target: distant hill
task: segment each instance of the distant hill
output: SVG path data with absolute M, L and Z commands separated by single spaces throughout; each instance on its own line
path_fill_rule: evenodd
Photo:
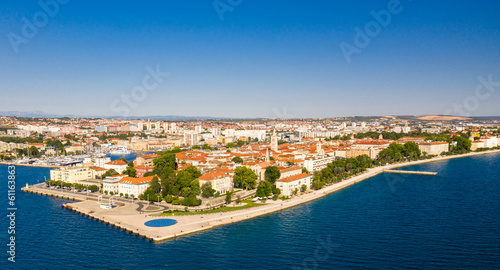
M 416 116 L 416 119 L 422 120 L 433 121 L 447 121 L 460 120 L 458 121 L 472 120 L 473 118 L 457 116 L 453 116 L 437 115 L 424 115 L 422 116 Z

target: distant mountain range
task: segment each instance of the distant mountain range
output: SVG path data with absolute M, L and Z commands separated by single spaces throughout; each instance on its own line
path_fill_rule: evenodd
M 34 117 L 45 118 L 79 117 L 84 118 L 97 118 L 116 119 L 120 119 L 163 120 L 215 120 L 219 119 L 224 120 L 233 119 L 237 120 L 250 119 L 267 119 L 265 118 L 240 118 L 222 117 L 200 116 L 191 116 L 169 115 L 161 116 L 163 115 L 145 116 L 130 116 L 126 117 L 120 116 L 102 116 L 96 115 L 92 116 L 86 115 L 74 115 L 70 114 L 60 115 L 47 113 L 40 111 L 23 112 L 21 111 L 0 111 L 0 116 Z M 396 118 L 410 120 L 439 121 L 459 120 L 500 120 L 500 116 L 485 116 L 463 117 L 457 116 L 435 115 L 421 115 L 415 116 L 409 115 L 393 116 L 359 116 L 345 117 L 348 118 L 354 118 L 354 121 L 362 119 L 365 121 L 369 119 L 382 118 Z
M 47 113 L 40 111 L 23 112 L 19 111 L 0 111 L 0 116 L 5 116 L 28 117 L 51 118 L 73 117 L 90 118 L 95 118 L 118 119 L 140 119 L 163 120 L 203 120 L 226 119 L 232 119 L 227 117 L 223 118 L 219 117 L 201 116 L 181 116 L 177 115 L 153 116 L 130 116 L 126 117 L 120 116 L 104 116 L 74 115 L 70 114 L 60 115 Z

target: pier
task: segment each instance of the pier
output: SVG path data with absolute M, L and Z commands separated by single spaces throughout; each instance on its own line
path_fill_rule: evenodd
M 410 174 L 427 175 L 437 175 L 437 172 L 418 171 L 413 171 L 401 170 L 384 170 L 384 172 L 391 173 L 395 173 Z

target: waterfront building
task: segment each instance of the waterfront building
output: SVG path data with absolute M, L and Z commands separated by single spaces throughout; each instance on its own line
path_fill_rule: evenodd
M 426 152 L 429 155 L 441 155 L 441 153 L 450 151 L 449 150 L 449 143 L 447 142 L 422 142 L 418 143 L 418 145 L 422 153 Z
M 324 156 L 319 156 L 309 157 L 304 160 L 304 167 L 310 172 L 322 170 L 322 169 L 327 167 L 327 164 L 332 162 L 335 160 L 335 156 L 334 156 L 322 155 Z
M 51 180 L 68 182 L 69 183 L 76 183 L 81 180 L 91 179 L 94 178 L 94 171 L 88 168 L 78 167 L 77 168 L 71 167 L 62 167 L 58 169 L 54 169 L 50 171 L 50 178 Z
M 203 175 L 198 178 L 200 186 L 208 182 L 212 183 L 211 184 L 213 189 L 221 194 L 224 194 L 229 191 L 232 191 L 234 186 L 232 177 L 228 174 L 224 172 L 220 171 L 215 171 L 217 172 L 211 172 Z
M 126 175 L 116 175 L 112 176 L 109 176 L 102 180 L 103 184 L 103 189 L 102 187 L 103 192 L 107 191 L 108 193 L 113 192 L 113 194 L 119 194 L 119 181 L 124 177 L 126 177 Z
M 301 190 L 302 185 L 306 185 L 308 190 L 310 188 L 312 181 L 312 175 L 305 173 L 301 173 L 301 174 L 290 176 L 285 178 L 279 179 L 276 182 L 276 187 L 281 190 L 281 195 L 286 196 L 290 196 L 297 190 Z
M 485 144 L 484 141 L 480 140 L 475 140 L 477 141 L 472 141 L 471 148 L 472 151 L 475 151 L 480 148 L 485 148 Z
M 121 178 L 118 183 L 118 194 L 122 193 L 124 194 L 128 194 L 129 196 L 133 195 L 133 197 L 137 198 L 140 194 L 144 193 L 149 186 L 149 185 L 153 178 L 158 176 L 139 177 L 141 178 L 126 177 Z
M 281 172 L 280 179 L 282 179 L 295 175 L 301 174 L 302 172 L 302 168 L 298 166 L 293 166 L 295 167 L 285 168 L 280 168 L 280 174 Z

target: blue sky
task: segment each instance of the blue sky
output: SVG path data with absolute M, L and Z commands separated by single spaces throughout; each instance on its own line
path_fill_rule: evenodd
M 500 115 L 500 87 L 486 98 L 474 99 L 480 76 L 500 82 L 500 1 L 400 1 L 397 14 L 392 14 L 388 24 L 372 34 L 369 44 L 351 55 L 349 63 L 340 47 L 342 43 L 355 45 L 356 28 L 362 29 L 376 21 L 371 12 L 387 11 L 398 1 L 299 1 L 221 0 L 215 3 L 227 11 L 215 10 L 214 1 L 63 1 L 51 15 L 36 1 L 19 1 L 3 2 L 0 13 L 0 111 L 29 111 L 40 110 L 48 113 L 86 115 L 175 115 L 229 117 L 319 117 L 361 115 L 416 114 L 441 114 Z M 169 73 L 159 84 L 148 76 L 148 67 Z M 23 17 L 33 24 L 37 21 L 36 34 L 27 37 L 22 30 L 26 23 Z M 139 91 L 145 77 L 152 89 Z M 136 98 L 127 103 L 122 98 L 134 93 Z M 42 0 L 43 3 L 53 3 L 57 0 Z M 455 110 L 457 104 L 466 109 Z

